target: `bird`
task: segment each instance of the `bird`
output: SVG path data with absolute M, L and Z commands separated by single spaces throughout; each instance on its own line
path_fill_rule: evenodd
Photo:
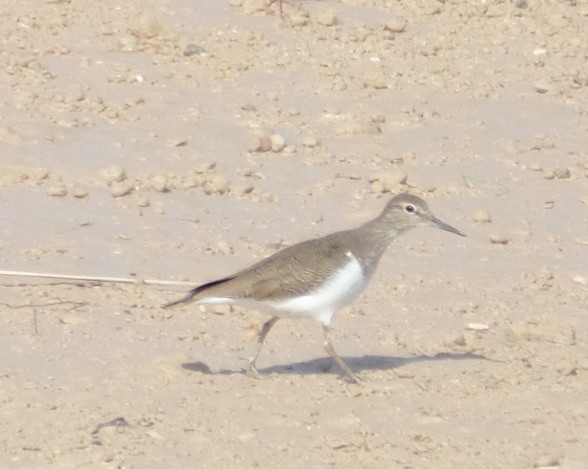
M 430 226 L 461 236 L 466 236 L 463 232 L 443 222 L 434 216 L 426 202 L 417 196 L 407 193 L 402 193 L 392 197 L 379 216 L 356 228 L 332 233 L 323 237 L 307 240 L 285 248 L 253 265 L 226 277 L 203 284 L 192 289 L 183 298 L 164 304 L 163 308 L 189 303 L 201 305 L 228 304 L 255 310 L 268 314 L 270 318 L 263 325 L 259 334 L 256 351 L 249 360 L 248 376 L 260 377 L 256 364 L 267 336 L 278 320 L 282 318 L 312 318 L 322 326 L 324 347 L 329 356 L 338 364 L 346 381 L 357 384 L 361 380 L 349 367 L 335 350 L 329 337 L 332 319 L 335 313 L 356 299 L 368 285 L 374 274 L 381 258 L 393 239 L 412 229 L 423 226 Z

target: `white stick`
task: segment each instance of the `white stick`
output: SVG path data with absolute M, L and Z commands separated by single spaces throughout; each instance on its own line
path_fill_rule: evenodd
M 27 277 L 46 278 L 68 280 L 75 280 L 93 282 L 112 283 L 135 284 L 140 284 L 162 286 L 177 286 L 194 287 L 195 283 L 178 281 L 154 280 L 126 278 L 108 277 L 100 277 L 84 276 L 68 275 L 45 273 L 26 272 L 16 271 L 0 271 L 0 275 L 22 277 Z

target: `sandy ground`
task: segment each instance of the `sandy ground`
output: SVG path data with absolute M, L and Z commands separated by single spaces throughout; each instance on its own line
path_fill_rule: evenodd
M 257 0 L 67 1 L 1 1 L 0 6 L 0 204 L 2 269 L 75 275 L 200 282 L 226 275 L 294 242 L 357 225 L 379 212 L 393 193 L 407 191 L 425 197 L 438 217 L 468 233 L 467 239 L 423 228 L 394 241 L 367 293 L 334 319 L 334 346 L 364 381 L 359 386 L 344 383 L 322 348 L 320 326 L 311 322 L 281 321 L 271 333 L 259 362 L 264 380 L 242 375 L 264 317 L 255 311 L 191 307 L 163 310 L 159 307 L 187 289 L 3 277 L 0 289 L 0 467 L 17 468 L 299 467 L 512 468 L 551 467 L 588 468 L 588 4 L 584 1 L 285 0 L 283 19 L 276 4 Z

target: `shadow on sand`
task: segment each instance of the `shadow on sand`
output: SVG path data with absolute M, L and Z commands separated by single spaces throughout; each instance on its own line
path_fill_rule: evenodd
M 352 370 L 358 372 L 365 370 L 386 370 L 398 368 L 415 363 L 430 361 L 471 360 L 481 360 L 496 361 L 482 355 L 471 353 L 439 353 L 432 356 L 426 355 L 420 355 L 412 357 L 395 357 L 376 355 L 370 355 L 359 357 L 342 357 Z M 303 375 L 333 372 L 339 374 L 339 369 L 329 356 L 285 365 L 276 365 L 258 370 L 262 375 L 269 374 L 282 374 Z M 190 362 L 181 364 L 183 368 L 187 370 L 212 375 L 224 375 L 243 374 L 245 370 L 230 370 L 224 369 L 214 372 L 203 362 Z

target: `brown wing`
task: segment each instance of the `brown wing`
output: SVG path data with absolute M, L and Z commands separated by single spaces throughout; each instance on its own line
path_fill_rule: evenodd
M 342 231 L 325 237 L 306 241 L 287 248 L 280 251 L 252 266 L 240 271 L 229 277 L 204 284 L 194 289 L 182 299 L 165 305 L 165 307 L 193 300 L 214 296 L 232 298 L 248 298 L 256 300 L 277 300 L 291 294 L 304 294 L 309 292 L 312 286 L 322 283 L 332 275 L 333 266 L 342 265 L 349 260 L 346 247 L 343 242 L 345 238 L 340 237 Z

